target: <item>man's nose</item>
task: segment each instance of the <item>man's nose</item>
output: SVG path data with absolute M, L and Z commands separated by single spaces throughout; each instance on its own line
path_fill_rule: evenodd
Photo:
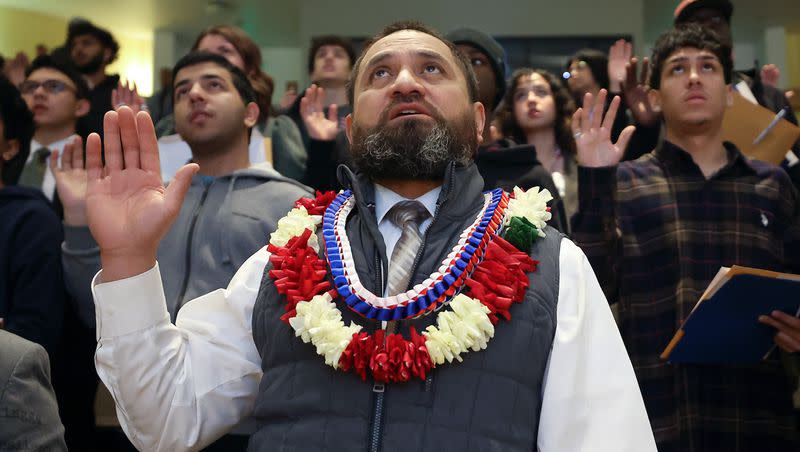
M 407 95 L 413 93 L 424 94 L 424 88 L 415 75 L 410 69 L 403 68 L 398 74 L 394 82 L 394 93 L 403 95 Z

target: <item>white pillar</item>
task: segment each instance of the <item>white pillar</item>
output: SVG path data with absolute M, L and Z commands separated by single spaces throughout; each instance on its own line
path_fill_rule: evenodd
M 765 51 L 766 60 L 761 64 L 774 64 L 779 68 L 781 75 L 778 83 L 778 87 L 782 87 L 788 78 L 788 68 L 786 59 L 787 51 L 787 46 L 786 31 L 784 27 L 780 26 L 772 26 L 766 28 L 764 33 Z
M 161 82 L 160 71 L 162 67 L 172 68 L 177 60 L 176 49 L 176 42 L 177 40 L 175 32 L 163 30 L 158 30 L 154 33 L 153 46 L 153 81 L 153 92 L 155 93 L 161 89 Z

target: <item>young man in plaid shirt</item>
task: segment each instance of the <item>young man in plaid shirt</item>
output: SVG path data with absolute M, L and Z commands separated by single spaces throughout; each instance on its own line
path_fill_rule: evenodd
M 742 265 L 780 271 L 800 273 L 800 199 L 787 174 L 781 168 L 744 157 L 735 146 L 721 139 L 724 110 L 732 101 L 730 83 L 732 65 L 730 49 L 712 33 L 696 25 L 669 31 L 658 40 L 653 51 L 650 101 L 662 114 L 665 125 L 665 140 L 657 149 L 635 161 L 618 163 L 634 128 L 626 128 L 615 145 L 608 136 L 620 100 L 615 99 L 604 119 L 600 113 L 607 93 L 601 92 L 595 100 L 588 94 L 573 120 L 579 159 L 579 211 L 573 222 L 573 238 L 588 256 L 610 302 L 619 304 L 620 328 L 637 375 L 660 451 L 706 451 L 799 450 L 798 433 L 793 417 L 790 383 L 778 353 L 758 364 L 747 366 L 669 364 L 658 357 L 721 266 Z M 783 353 L 796 354 L 800 349 L 800 320 L 778 311 L 757 320 L 776 328 L 775 341 Z

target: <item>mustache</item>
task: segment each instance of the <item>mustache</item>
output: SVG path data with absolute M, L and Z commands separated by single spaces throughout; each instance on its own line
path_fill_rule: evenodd
M 382 111 L 378 118 L 378 124 L 384 124 L 388 123 L 390 111 L 398 105 L 409 103 L 417 103 L 424 107 L 437 122 L 441 123 L 445 123 L 446 121 L 442 114 L 441 114 L 437 108 L 425 100 L 417 94 L 411 94 L 407 95 L 403 95 L 395 96 L 389 104 Z

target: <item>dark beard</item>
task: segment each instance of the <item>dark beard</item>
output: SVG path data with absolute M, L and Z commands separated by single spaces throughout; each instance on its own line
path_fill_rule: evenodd
M 104 56 L 103 52 L 99 52 L 96 56 L 86 63 L 82 65 L 75 64 L 76 69 L 81 73 L 87 75 L 96 73 L 100 69 L 104 62 Z
M 434 116 L 434 124 L 430 125 L 428 121 L 412 119 L 402 121 L 396 125 L 389 125 L 383 121 L 366 131 L 354 124 L 351 153 L 356 168 L 372 180 L 391 179 L 416 180 L 441 180 L 450 161 L 464 166 L 470 162 L 477 146 L 477 131 L 472 112 L 468 112 L 451 123 L 445 122 L 443 118 Z

